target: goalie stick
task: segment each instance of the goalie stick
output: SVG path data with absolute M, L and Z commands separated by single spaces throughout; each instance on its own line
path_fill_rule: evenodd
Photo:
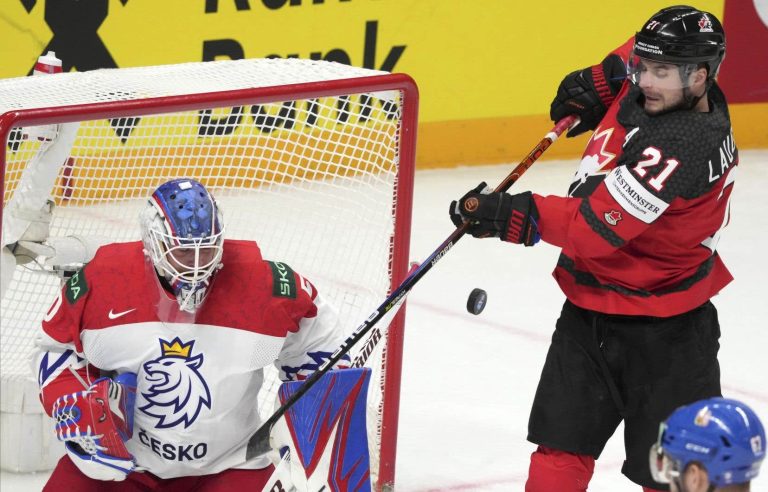
M 275 423 L 326 373 L 389 312 L 401 303 L 412 288 L 466 233 L 469 224 L 465 223 L 455 229 L 419 267 L 411 271 L 405 279 L 366 320 L 362 322 L 334 353 L 326 363 L 305 380 L 301 387 L 286 400 L 259 428 L 249 439 L 246 454 L 248 460 L 270 452 L 270 435 Z M 567 116 L 558 122 L 520 163 L 516 166 L 494 190 L 494 192 L 505 192 L 524 174 L 552 143 L 554 143 L 565 130 L 577 124 L 579 120 L 576 116 Z

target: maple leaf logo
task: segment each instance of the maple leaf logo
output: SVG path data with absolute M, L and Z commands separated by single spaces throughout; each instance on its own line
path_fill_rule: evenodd
M 585 183 L 588 177 L 602 174 L 606 174 L 610 171 L 607 167 L 615 157 L 616 154 L 609 152 L 606 148 L 612 135 L 614 128 L 610 128 L 606 130 L 601 130 L 598 127 L 588 143 L 586 148 L 578 170 L 572 181 L 575 182 Z
M 701 17 L 702 18 L 698 21 L 699 29 L 700 27 L 700 32 L 713 32 L 712 23 L 710 19 L 705 15 Z
M 606 222 L 613 226 L 617 225 L 618 222 L 622 220 L 622 217 L 620 212 L 613 210 L 609 211 L 611 212 L 606 212 L 604 215 Z

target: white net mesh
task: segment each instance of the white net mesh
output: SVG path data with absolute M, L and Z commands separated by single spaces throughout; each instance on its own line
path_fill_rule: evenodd
M 46 77 L 25 77 L 0 80 L 0 114 L 15 109 L 46 108 L 87 104 L 120 100 L 135 100 L 178 95 L 201 94 L 223 91 L 282 86 L 294 84 L 327 81 L 382 75 L 387 73 L 329 62 L 297 59 L 252 59 L 242 60 L 129 68 L 116 70 L 106 69 L 80 73 L 74 72 L 57 74 L 55 84 Z
M 0 114 L 11 109 L 82 105 L 108 100 L 143 100 L 127 113 L 123 106 L 116 110 L 119 118 L 103 119 L 103 110 L 81 116 L 76 139 L 63 165 L 57 169 L 54 188 L 42 191 L 56 203 L 50 229 L 50 237 L 74 235 L 93 237 L 105 236 L 114 241 L 139 240 L 138 213 L 153 189 L 166 180 L 179 177 L 197 178 L 216 196 L 225 215 L 228 238 L 257 240 L 265 258 L 284 262 L 314 282 L 325 297 L 333 300 L 349 333 L 385 299 L 390 287 L 393 248 L 409 238 L 396 237 L 397 180 L 411 179 L 412 163 L 403 171 L 401 160 L 401 135 L 403 95 L 400 91 L 368 91 L 362 78 L 359 90 L 349 89 L 347 94 L 304 99 L 281 96 L 271 103 L 253 104 L 247 100 L 263 102 L 264 92 L 238 94 L 241 106 L 222 105 L 217 92 L 377 75 L 381 73 L 329 63 L 300 60 L 247 60 L 99 71 L 0 81 Z M 1 302 L 3 378 L 33 378 L 28 359 L 37 327 L 60 287 L 60 279 L 35 262 L 15 268 L 11 285 Z M 15 127 L 9 132 L 4 163 L 4 208 L 18 194 L 33 193 L 19 186 L 23 173 L 37 172 L 29 164 L 49 143 L 35 137 L 45 129 Z M 161 98 L 192 93 L 211 94 L 207 102 L 196 102 L 194 109 L 168 113 Z M 370 408 L 378 409 L 383 381 L 382 341 L 378 352 L 369 362 L 375 373 Z M 339 94 L 339 89 L 329 84 L 330 93 Z M 4 232 L 10 219 L 4 214 Z

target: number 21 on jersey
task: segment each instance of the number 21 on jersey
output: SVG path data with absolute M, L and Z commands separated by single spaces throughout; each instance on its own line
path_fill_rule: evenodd
M 658 165 L 662 160 L 662 154 L 660 150 L 654 147 L 648 147 L 642 153 L 647 159 L 638 162 L 635 166 L 633 170 L 640 178 L 645 178 L 648 173 L 648 168 Z M 666 182 L 680 164 L 675 158 L 668 158 L 663 160 L 664 167 L 661 172 L 648 179 L 648 184 L 653 187 L 656 191 L 660 192 L 664 187 Z

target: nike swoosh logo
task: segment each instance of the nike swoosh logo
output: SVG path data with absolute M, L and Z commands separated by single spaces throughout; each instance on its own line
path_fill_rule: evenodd
M 136 308 L 135 308 L 124 311 L 116 313 L 111 310 L 109 311 L 108 315 L 109 319 L 114 320 L 136 310 Z

